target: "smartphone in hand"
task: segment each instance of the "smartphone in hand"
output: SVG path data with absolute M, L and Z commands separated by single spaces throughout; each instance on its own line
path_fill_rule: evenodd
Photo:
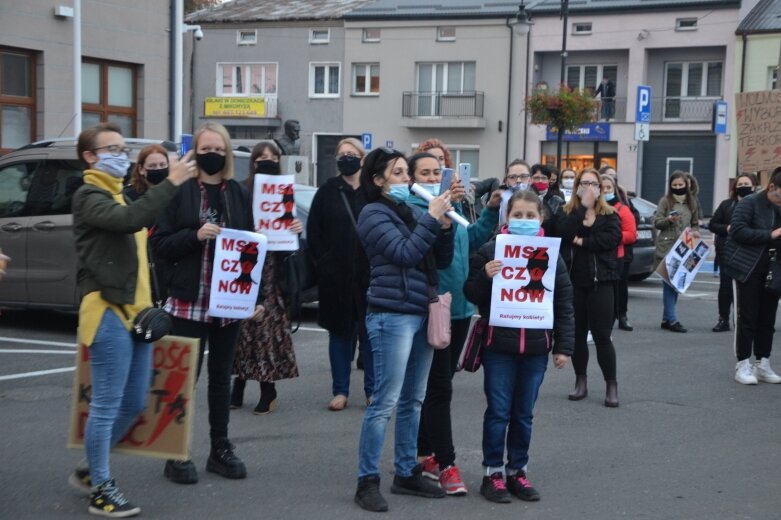
M 444 193 L 445 191 L 449 190 L 452 184 L 452 176 L 453 170 L 450 168 L 442 168 L 442 171 L 440 185 L 440 193 Z
M 471 182 L 471 163 L 459 163 L 458 167 L 459 177 L 462 185 L 468 190 L 469 186 Z

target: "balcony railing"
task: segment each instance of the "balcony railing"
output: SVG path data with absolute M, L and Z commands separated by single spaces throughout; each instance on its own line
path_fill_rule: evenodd
M 652 98 L 651 107 L 651 122 L 679 122 L 700 123 L 711 122 L 712 118 L 714 102 L 720 99 L 720 97 L 665 97 L 663 98 Z
M 608 99 L 596 98 L 596 104 L 593 117 L 593 121 L 623 122 L 627 121 L 627 97 L 616 97 Z
M 458 93 L 454 92 L 403 92 L 402 117 L 407 118 L 482 118 L 484 111 L 484 92 L 475 91 Z

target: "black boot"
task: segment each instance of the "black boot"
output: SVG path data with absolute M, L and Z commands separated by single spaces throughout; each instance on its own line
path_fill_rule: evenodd
M 721 332 L 730 331 L 729 318 L 720 316 L 716 325 L 712 329 L 713 332 Z
M 623 316 L 619 316 L 619 322 L 618 326 L 620 330 L 629 331 L 633 331 L 633 327 L 629 321 L 626 315 L 621 315 Z
M 257 415 L 264 415 L 273 411 L 276 407 L 276 400 L 277 394 L 274 383 L 261 382 L 260 385 L 261 392 L 260 393 L 260 399 L 253 413 Z
M 617 385 L 617 381 L 606 381 L 606 396 L 604 406 L 614 408 L 619 406 Z
M 234 453 L 234 447 L 227 438 L 222 438 L 212 439 L 210 455 L 207 462 L 206 470 L 213 473 L 216 473 L 224 477 L 232 479 L 242 479 L 246 477 L 246 468 L 244 464 Z
M 356 493 L 354 499 L 357 504 L 365 510 L 373 512 L 384 512 L 388 511 L 388 506 L 387 502 L 382 495 L 379 488 L 380 480 L 379 476 L 369 476 L 359 479 Z
M 185 484 L 193 484 L 198 482 L 198 476 L 196 467 L 191 460 L 183 461 L 171 460 L 167 460 L 164 469 L 164 476 L 169 480 L 176 483 Z
M 233 409 L 241 408 L 243 404 L 243 397 L 245 388 L 246 380 L 236 377 L 233 382 L 233 384 L 230 401 L 230 408 Z
M 578 401 L 583 399 L 588 396 L 587 383 L 587 375 L 580 375 L 576 374 L 576 380 L 575 389 L 573 393 L 568 396 L 569 400 Z

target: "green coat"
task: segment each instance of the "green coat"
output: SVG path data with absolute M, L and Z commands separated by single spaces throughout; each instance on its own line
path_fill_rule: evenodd
M 451 311 L 451 320 L 469 319 L 475 312 L 475 308 L 466 298 L 463 291 L 463 287 L 469 273 L 469 264 L 470 254 L 476 251 L 493 237 L 493 232 L 498 223 L 499 210 L 484 207 L 478 220 L 466 228 L 454 222 L 455 231 L 453 260 L 448 268 L 439 270 L 439 294 L 450 292 L 452 296 Z M 412 193 L 405 203 L 427 210 L 429 203 Z M 460 204 L 453 204 L 458 214 L 462 214 Z
M 654 225 L 658 232 L 656 240 L 655 267 L 664 259 L 685 228 L 689 227 L 695 231 L 699 231 L 699 226 L 697 218 L 699 211 L 695 197 L 695 209 L 693 213 L 686 203 L 675 202 L 671 208 L 667 196 L 663 196 L 659 202 L 655 216 Z M 681 217 L 677 224 L 666 219 L 673 210 L 677 210 Z

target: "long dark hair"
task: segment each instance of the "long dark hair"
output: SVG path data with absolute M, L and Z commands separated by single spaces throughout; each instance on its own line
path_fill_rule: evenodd
M 693 215 L 696 213 L 696 207 L 697 203 L 695 198 L 692 193 L 687 173 L 680 170 L 675 170 L 670 176 L 668 180 L 666 197 L 669 207 L 672 208 L 676 202 L 673 196 L 672 189 L 672 183 L 677 179 L 683 179 L 686 187 L 686 199 L 685 203 L 689 208 Z
M 417 164 L 421 159 L 428 158 L 432 159 L 437 160 L 435 156 L 427 152 L 421 152 L 413 155 L 407 159 L 410 175 L 410 180 L 411 184 L 416 182 L 415 177 L 415 171 Z
M 741 177 L 745 177 L 749 179 L 755 189 L 759 184 L 758 178 L 755 174 L 751 173 L 742 173 L 736 177 L 735 182 L 732 187 L 730 194 L 730 199 L 737 200 L 737 183 Z
M 364 159 L 360 174 L 360 184 L 365 194 L 367 202 L 374 202 L 380 199 L 382 195 L 382 187 L 378 186 L 373 182 L 376 177 L 382 178 L 389 163 L 394 163 L 399 159 L 406 159 L 405 155 L 400 151 L 384 147 L 380 147 L 370 152 Z
M 249 169 L 248 177 L 244 181 L 245 185 L 249 191 L 250 197 L 252 197 L 254 190 L 255 168 L 255 160 L 259 157 L 268 149 L 278 160 L 281 156 L 281 152 L 278 146 L 273 141 L 261 141 L 254 146 L 252 150 L 248 167 Z

